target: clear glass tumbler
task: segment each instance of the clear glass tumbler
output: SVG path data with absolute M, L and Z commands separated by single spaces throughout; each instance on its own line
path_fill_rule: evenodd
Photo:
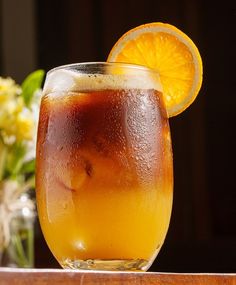
M 167 232 L 171 214 L 173 190 L 173 172 L 171 143 L 169 125 L 158 75 L 155 71 L 141 66 L 126 64 L 100 62 L 75 64 L 58 67 L 50 71 L 47 75 L 42 98 L 38 131 L 36 176 L 37 202 L 40 221 L 44 235 L 50 249 L 63 268 L 106 270 L 147 270 L 153 262 L 163 243 Z

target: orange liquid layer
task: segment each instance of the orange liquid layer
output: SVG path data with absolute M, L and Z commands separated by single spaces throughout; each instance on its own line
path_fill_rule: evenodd
M 172 201 L 171 193 L 167 194 L 159 193 L 158 189 L 131 189 L 125 193 L 116 189 L 109 189 L 109 191 L 95 188 L 92 196 L 85 193 L 77 194 L 73 194 L 58 187 L 57 192 L 62 191 L 66 192 L 59 196 L 52 193 L 48 197 L 46 206 L 44 199 L 40 199 L 39 208 L 49 209 L 50 210 L 41 212 L 41 224 L 47 241 L 50 248 L 58 260 L 62 261 L 68 257 L 73 260 L 80 259 L 142 259 L 149 260 L 153 255 L 162 245 L 166 234 L 169 223 Z
M 67 258 L 73 260 L 84 259 L 142 259 L 149 260 L 153 258 L 163 243 L 168 227 L 171 213 L 173 180 L 172 175 L 172 156 L 169 135 L 169 128 L 167 119 L 154 114 L 155 125 L 151 124 L 150 110 L 146 110 L 149 117 L 141 118 L 149 128 L 138 129 L 139 133 L 137 144 L 135 139 L 130 138 L 125 140 L 120 134 L 127 133 L 129 129 L 121 124 L 123 115 L 119 114 L 110 122 L 114 133 L 102 126 L 108 125 L 107 117 L 114 103 L 114 92 L 91 92 L 93 99 L 93 104 L 88 100 L 86 107 L 82 106 L 80 95 L 74 95 L 72 101 L 57 99 L 56 103 L 47 98 L 42 103 L 38 138 L 37 155 L 37 200 L 41 226 L 48 245 L 58 261 L 62 263 Z M 70 128 L 74 129 L 75 123 L 80 127 L 81 134 L 75 139 L 75 132 L 70 132 Z M 59 132 L 66 133 L 68 140 L 61 145 Z M 95 108 L 99 109 L 102 105 L 104 116 L 101 120 L 101 109 L 96 116 Z M 148 142 L 145 150 L 139 151 L 144 142 Z M 150 93 L 145 98 L 154 98 L 158 95 Z M 99 137 L 94 148 L 94 135 Z M 123 96 L 117 104 L 124 100 L 126 96 L 123 91 Z M 89 117 L 89 124 L 83 124 L 83 120 L 87 121 Z M 136 115 L 134 119 L 131 113 L 131 119 L 140 120 Z M 154 139 L 150 136 L 149 132 L 153 133 Z M 61 122 L 57 127 L 55 122 Z M 81 143 L 74 144 L 74 140 Z M 65 124 L 67 129 L 62 129 Z M 136 131 L 131 129 L 132 134 Z

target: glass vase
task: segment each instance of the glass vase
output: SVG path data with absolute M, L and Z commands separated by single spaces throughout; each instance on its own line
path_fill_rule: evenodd
M 2 256 L 2 266 L 7 267 L 30 268 L 34 267 L 34 232 L 35 212 L 34 208 L 26 206 L 27 204 L 32 205 L 32 201 L 27 194 L 22 194 L 19 199 L 19 203 L 23 203 L 24 207 L 15 211 L 12 215 L 9 226 L 10 236 L 9 244 L 7 246 L 4 250 Z

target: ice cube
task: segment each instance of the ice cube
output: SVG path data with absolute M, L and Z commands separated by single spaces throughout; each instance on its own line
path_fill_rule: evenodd
M 75 72 L 68 70 L 63 69 L 59 69 L 59 70 L 52 71 L 47 75 L 44 87 L 44 93 L 47 94 L 53 92 L 61 92 L 65 91 L 72 90 L 76 83 L 76 76 Z

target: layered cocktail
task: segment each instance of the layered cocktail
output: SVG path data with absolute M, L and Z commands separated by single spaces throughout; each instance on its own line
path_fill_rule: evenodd
M 40 221 L 45 238 L 53 254 L 64 268 L 116 270 L 146 270 L 151 264 L 164 242 L 170 219 L 172 203 L 173 180 L 171 143 L 168 119 L 162 96 L 162 91 L 158 76 L 153 70 L 141 66 L 113 63 L 87 63 L 60 67 L 48 72 L 41 105 L 38 133 L 37 152 L 37 198 Z

